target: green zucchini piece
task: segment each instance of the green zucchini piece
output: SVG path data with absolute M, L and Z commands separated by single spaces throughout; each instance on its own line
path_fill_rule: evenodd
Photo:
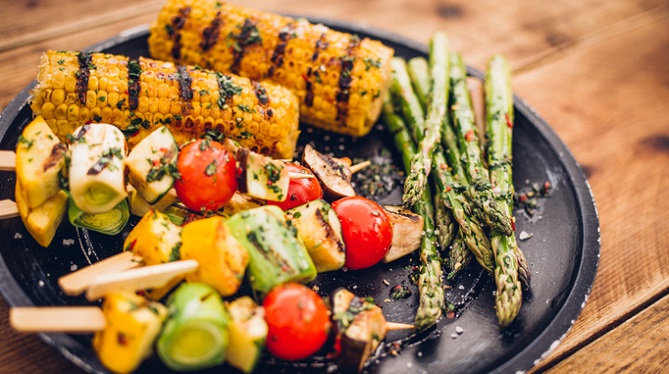
M 202 369 L 218 365 L 224 362 L 229 344 L 228 326 L 229 322 L 229 316 L 217 291 L 211 286 L 201 283 L 183 283 L 169 298 L 167 304 L 169 317 L 157 342 L 157 353 L 161 360 L 171 369 L 181 371 Z
M 296 235 L 295 228 L 290 226 L 282 210 L 275 206 L 263 206 L 238 213 L 229 218 L 226 223 L 231 230 L 232 235 L 249 251 L 250 261 L 247 271 L 247 276 L 254 291 L 262 295 L 266 294 L 276 285 L 292 281 L 302 283 L 307 283 L 314 279 L 317 273 L 315 266 L 303 243 Z

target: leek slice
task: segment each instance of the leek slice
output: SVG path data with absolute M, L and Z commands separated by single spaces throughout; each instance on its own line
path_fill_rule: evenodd
M 73 226 L 98 232 L 109 235 L 115 235 L 121 232 L 129 220 L 130 214 L 128 202 L 124 199 L 118 204 L 110 210 L 103 213 L 92 214 L 85 212 L 78 207 L 71 196 L 68 200 L 68 217 L 70 222 Z

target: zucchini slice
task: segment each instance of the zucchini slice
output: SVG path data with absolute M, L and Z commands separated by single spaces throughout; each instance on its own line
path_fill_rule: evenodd
M 161 126 L 139 142 L 132 150 L 126 159 L 126 165 L 128 169 L 128 181 L 149 204 L 154 204 L 164 196 L 172 187 L 175 181 L 176 165 L 178 154 L 178 146 L 176 141 L 170 131 L 165 126 Z
M 248 194 L 249 196 L 261 199 L 280 202 L 286 199 L 290 180 L 288 170 L 285 166 L 284 162 L 253 152 L 246 148 L 239 148 L 236 156 L 242 172 L 238 180 L 238 187 L 240 192 Z

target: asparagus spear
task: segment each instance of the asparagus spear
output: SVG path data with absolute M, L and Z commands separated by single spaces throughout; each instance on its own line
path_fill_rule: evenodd
M 452 93 L 453 97 L 452 111 L 454 128 L 456 133 L 462 160 L 464 161 L 463 168 L 468 178 L 469 184 L 467 191 L 468 196 L 472 202 L 475 214 L 491 228 L 507 235 L 513 234 L 510 216 L 507 210 L 500 207 L 494 198 L 487 168 L 483 164 L 473 112 L 466 81 L 466 69 L 460 55 L 456 53 L 451 53 L 450 57 Z
M 448 92 L 450 87 L 448 74 L 449 70 L 449 60 L 447 46 L 448 42 L 445 33 L 436 32 L 430 40 L 430 49 L 429 53 L 430 65 L 431 89 L 427 107 L 427 117 L 425 121 L 425 128 L 424 135 L 419 143 L 417 152 L 411 160 L 411 168 L 404 184 L 403 205 L 411 208 L 420 198 L 427 185 L 428 177 L 431 171 L 432 163 L 432 156 L 440 141 L 441 135 L 440 130 L 443 119 L 446 115 L 447 111 Z
M 485 84 L 486 92 L 486 122 L 488 141 L 488 161 L 490 169 L 490 180 L 496 194 L 496 200 L 510 215 L 513 205 L 512 160 L 512 136 L 513 100 L 511 88 L 509 69 L 503 57 L 495 55 L 489 61 Z M 519 270 L 517 258 L 514 252 L 514 247 L 518 247 L 514 235 L 508 235 L 494 230 L 491 234 L 491 243 L 495 257 L 495 268 L 494 275 L 496 284 L 495 305 L 498 322 L 501 327 L 505 327 L 515 319 L 520 309 L 522 301 L 522 292 L 519 280 Z
M 420 272 L 418 280 L 419 294 L 419 306 L 415 319 L 415 327 L 419 330 L 424 329 L 434 324 L 441 317 L 445 302 L 442 284 L 443 276 L 438 251 L 434 243 L 434 232 L 433 209 L 429 189 L 425 189 L 421 195 L 420 199 L 413 209 L 424 218 L 424 234 L 421 240 L 420 256 L 421 262 Z M 405 170 L 410 170 L 411 160 L 416 153 L 414 143 L 402 119 L 393 113 L 392 105 L 386 101 L 383 110 L 384 122 L 393 135 L 397 149 L 401 151 Z
M 427 110 L 427 103 L 430 92 L 431 84 L 429 72 L 429 67 L 427 59 L 421 56 L 412 58 L 407 61 L 407 70 L 413 86 L 414 91 L 423 110 Z
M 452 211 L 453 218 L 459 225 L 463 240 L 475 256 L 477 260 L 484 268 L 492 273 L 494 260 L 488 237 L 483 231 L 477 219 L 471 215 L 472 210 L 468 201 L 463 194 L 463 189 L 461 184 L 454 180 L 444 156 L 443 152 L 434 152 L 432 161 L 435 166 L 434 179 L 437 191 L 441 191 L 444 196 L 444 200 Z M 411 134 L 418 137 L 413 140 L 418 141 L 422 140 L 420 127 L 425 124 L 421 119 L 422 112 L 418 100 L 413 91 L 404 61 L 398 61 L 393 66 L 393 80 L 390 87 L 396 87 L 391 92 L 393 102 L 399 103 L 399 109 Z M 392 108 L 383 108 L 387 112 L 392 112 Z M 444 125 L 444 121 L 440 121 L 440 130 Z
M 471 258 L 471 251 L 467 248 L 462 236 L 458 234 L 455 238 L 451 244 L 450 252 L 448 262 L 450 270 L 449 274 L 447 275 L 447 279 L 453 279 L 457 274 L 461 270 L 470 262 Z

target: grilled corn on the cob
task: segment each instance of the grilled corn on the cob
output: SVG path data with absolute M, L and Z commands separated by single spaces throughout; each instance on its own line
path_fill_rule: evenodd
M 301 120 L 328 130 L 355 136 L 366 135 L 377 119 L 390 81 L 390 60 L 394 51 L 380 42 L 332 30 L 322 25 L 312 24 L 303 19 L 296 19 L 237 6 L 214 0 L 168 0 L 150 29 L 149 46 L 150 53 L 155 58 L 202 66 L 219 71 L 228 71 L 257 80 L 269 80 L 291 89 L 299 97 Z
M 76 128 L 86 123 L 101 122 L 114 124 L 125 133 L 131 148 L 158 127 L 166 124 L 179 143 L 201 137 L 207 131 L 214 131 L 237 140 L 244 146 L 261 153 L 283 158 L 292 158 L 297 138 L 299 117 L 297 97 L 288 90 L 275 84 L 253 82 L 246 78 L 218 73 L 191 66 L 185 66 L 144 58 L 134 59 L 123 56 L 99 53 L 49 51 L 42 56 L 31 106 L 33 114 L 42 116 L 62 141 Z

